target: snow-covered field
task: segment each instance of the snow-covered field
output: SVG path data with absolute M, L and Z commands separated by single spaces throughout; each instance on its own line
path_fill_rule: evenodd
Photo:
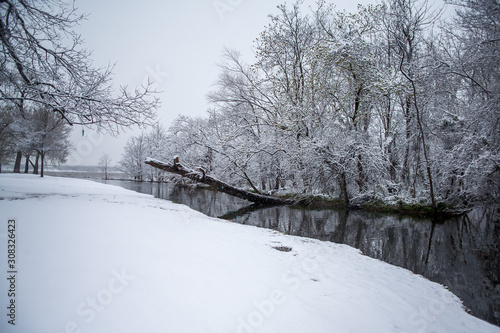
M 500 328 L 491 325 L 466 313 L 459 299 L 444 287 L 407 271 L 367 257 L 347 246 L 296 237 L 207 217 L 186 207 L 109 185 L 74 179 L 0 174 L 0 332 L 44 333 L 77 332 L 245 332 L 500 332 Z

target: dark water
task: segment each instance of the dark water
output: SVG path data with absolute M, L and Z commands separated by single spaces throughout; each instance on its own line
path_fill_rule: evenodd
M 391 215 L 379 215 L 358 211 L 314 210 L 280 206 L 256 209 L 249 207 L 247 201 L 208 189 L 192 189 L 164 184 L 140 183 L 128 181 L 107 181 L 109 183 L 189 206 L 210 216 L 228 219 L 238 223 L 273 229 L 289 234 L 346 244 L 359 249 L 368 256 L 379 259 L 391 264 L 406 268 L 431 280 L 445 285 L 462 300 L 473 315 L 500 326 L 500 207 L 490 207 L 478 208 L 464 216 L 441 223 Z

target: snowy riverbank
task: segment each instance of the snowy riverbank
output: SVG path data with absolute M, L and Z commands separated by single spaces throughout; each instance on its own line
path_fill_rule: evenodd
M 207 217 L 186 207 L 109 185 L 74 179 L 1 174 L 0 179 L 0 266 L 3 276 L 0 285 L 0 332 L 369 332 L 500 332 L 498 328 L 467 314 L 463 309 L 460 300 L 442 286 L 407 271 L 364 256 L 354 249 L 347 246 L 283 235 L 277 232 L 240 225 Z M 15 236 L 14 267 L 8 268 L 8 240 Z M 8 324 L 13 318 L 16 325 Z

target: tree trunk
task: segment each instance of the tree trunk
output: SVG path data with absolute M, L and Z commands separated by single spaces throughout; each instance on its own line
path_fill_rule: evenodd
M 22 152 L 20 151 L 18 151 L 16 157 L 14 168 L 14 173 L 20 173 L 21 163 L 22 156 Z
M 403 57 L 400 66 L 400 71 L 410 83 L 412 87 L 413 93 L 413 105 L 415 109 L 415 113 L 417 124 L 418 129 L 420 133 L 420 140 L 422 144 L 422 148 L 425 162 L 426 166 L 427 177 L 429 182 L 429 188 L 431 203 L 434 212 L 436 212 L 436 206 L 431 168 L 431 164 L 428 155 L 425 133 L 422 122 L 422 114 L 421 114 L 417 97 L 417 90 L 415 82 L 413 78 L 410 74 L 407 73 L 402 69 Z
M 40 155 L 41 159 L 40 164 L 41 162 L 41 166 L 40 170 L 41 168 L 40 176 L 43 177 L 44 177 L 44 157 L 45 153 L 43 152 L 41 152 Z
M 401 180 L 404 186 L 407 188 L 410 186 L 410 178 L 409 161 L 410 155 L 411 135 L 412 137 L 411 128 L 411 124 L 412 120 L 411 115 L 411 101 L 409 97 L 407 97 L 406 102 L 404 106 L 404 114 L 406 127 L 405 132 L 406 135 L 405 150 L 402 167 L 401 176 Z
M 173 163 L 164 162 L 156 160 L 150 158 L 146 158 L 145 163 L 153 167 L 188 178 L 196 182 L 207 184 L 216 190 L 240 198 L 263 205 L 290 205 L 298 203 L 294 200 L 284 199 L 252 193 L 235 187 L 227 183 L 223 182 L 205 174 L 205 171 L 201 168 L 196 171 L 185 167 L 178 162 L 176 158 Z
M 359 192 L 362 193 L 364 192 L 365 183 L 364 180 L 365 179 L 363 166 L 362 161 L 362 157 L 360 153 L 357 158 L 357 162 L 358 178 L 357 185 L 358 183 Z
M 345 172 L 340 173 L 339 184 L 341 192 L 341 196 L 343 197 L 346 207 L 349 207 L 350 203 L 349 196 L 347 188 L 347 180 Z
M 33 174 L 38 174 L 39 172 L 39 163 L 40 153 L 37 153 L 36 159 L 35 162 Z
M 25 174 L 29 173 L 29 170 L 30 156 L 28 155 L 25 156 L 26 159 L 25 164 L 25 168 L 24 172 Z

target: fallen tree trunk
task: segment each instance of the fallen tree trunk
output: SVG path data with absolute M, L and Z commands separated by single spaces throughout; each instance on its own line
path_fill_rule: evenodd
M 243 190 L 207 175 L 203 169 L 199 168 L 196 171 L 185 167 L 179 163 L 179 159 L 175 156 L 173 163 L 165 162 L 149 158 L 146 158 L 145 163 L 153 167 L 188 178 L 196 182 L 205 184 L 210 186 L 216 190 L 230 195 L 263 205 L 291 205 L 296 203 L 296 200 L 284 199 L 254 193 Z

